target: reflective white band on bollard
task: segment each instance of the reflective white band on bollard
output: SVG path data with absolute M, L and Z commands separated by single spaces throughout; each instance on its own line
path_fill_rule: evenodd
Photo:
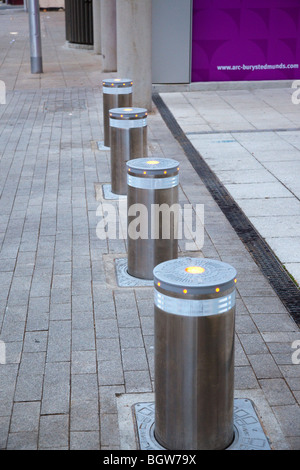
M 141 119 L 133 119 L 127 120 L 115 119 L 111 119 L 110 117 L 110 127 L 124 129 L 141 128 L 147 126 L 147 118 Z
M 155 290 L 155 297 L 154 301 L 156 306 L 160 309 L 168 313 L 177 315 L 197 317 L 215 315 L 225 313 L 230 310 L 235 306 L 235 291 L 226 296 L 218 298 L 201 300 L 185 299 L 167 296 Z

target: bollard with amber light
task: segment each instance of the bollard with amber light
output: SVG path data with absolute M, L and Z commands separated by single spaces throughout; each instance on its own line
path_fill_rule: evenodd
M 153 280 L 153 268 L 161 262 L 176 258 L 178 254 L 178 217 L 179 213 L 178 196 L 179 174 L 179 164 L 176 160 L 164 158 L 160 159 L 152 159 L 142 158 L 129 161 L 127 165 L 127 184 L 128 228 L 127 232 L 128 252 L 128 273 L 136 278 Z
M 103 87 L 103 111 L 104 133 L 104 147 L 110 147 L 110 135 L 109 114 L 109 110 L 113 108 L 126 107 L 132 107 L 132 87 L 133 83 L 131 79 L 113 78 L 108 79 L 104 79 L 102 83 Z
M 148 152 L 147 147 L 147 110 L 143 108 L 116 108 L 110 110 L 110 133 L 111 155 L 111 190 L 114 194 L 123 195 L 127 195 L 127 173 L 126 164 L 129 160 L 146 157 Z
M 233 406 L 234 402 L 234 343 L 236 270 L 230 265 L 216 260 L 197 258 L 180 258 L 162 263 L 154 268 L 155 308 L 155 438 L 162 447 L 172 450 L 225 450 L 232 442 L 234 438 Z

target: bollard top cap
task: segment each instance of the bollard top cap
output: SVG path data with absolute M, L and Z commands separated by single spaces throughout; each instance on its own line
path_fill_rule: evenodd
M 115 119 L 121 120 L 122 119 L 126 120 L 131 119 L 142 119 L 147 118 L 147 113 L 148 115 L 147 109 L 143 108 L 131 107 L 125 107 L 123 108 L 114 108 L 109 110 L 109 114 L 110 118 Z
M 179 169 L 179 161 L 167 158 L 161 158 L 151 157 L 149 158 L 139 158 L 131 160 L 126 163 L 127 169 L 128 174 L 145 175 L 160 175 L 169 176 L 178 173 Z
M 234 288 L 236 283 L 236 277 L 237 273 L 235 268 L 228 264 L 217 260 L 185 257 L 167 261 L 156 266 L 153 271 L 155 288 L 172 293 L 190 297 L 192 296 L 211 295 L 216 297 L 221 296 L 224 292 Z
M 122 88 L 129 87 L 133 85 L 133 81 L 131 79 L 127 78 L 110 78 L 108 79 L 104 79 L 102 82 L 103 87 L 116 88 Z

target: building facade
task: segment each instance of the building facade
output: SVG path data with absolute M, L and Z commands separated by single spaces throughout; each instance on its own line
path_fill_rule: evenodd
M 292 80 L 300 78 L 300 0 L 163 0 L 152 0 L 153 51 L 152 49 L 153 83 L 181 83 L 223 81 Z

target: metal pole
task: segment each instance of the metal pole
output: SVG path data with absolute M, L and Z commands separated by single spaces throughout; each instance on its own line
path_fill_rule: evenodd
M 24 11 L 28 12 L 26 11 L 28 11 L 27 0 L 24 0 Z
M 28 0 L 29 21 L 30 37 L 31 66 L 31 73 L 43 73 L 42 58 L 41 36 L 40 25 L 39 0 Z

